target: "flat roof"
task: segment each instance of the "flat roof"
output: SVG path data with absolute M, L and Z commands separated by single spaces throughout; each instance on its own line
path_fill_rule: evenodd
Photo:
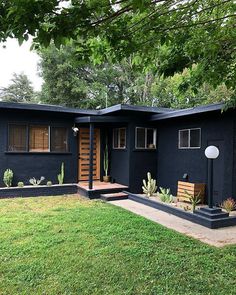
M 101 115 L 117 112 L 122 111 L 132 111 L 136 112 L 155 113 L 164 113 L 173 111 L 173 109 L 159 107 L 143 106 L 132 105 L 124 104 L 119 104 L 106 108 L 102 109 L 98 111 L 98 114 Z
M 75 108 L 71 108 L 62 106 L 55 105 L 41 104 L 23 103 L 5 102 L 0 102 L 0 109 L 9 109 L 24 110 L 43 111 L 55 112 L 62 113 L 77 114 L 92 115 L 96 115 L 97 113 L 97 111 L 93 110 L 88 110 Z
M 225 104 L 221 103 L 207 105 L 194 107 L 185 109 L 177 110 L 159 107 L 141 106 L 130 105 L 124 104 L 119 104 L 106 108 L 99 110 L 92 110 L 86 109 L 72 108 L 61 106 L 56 105 L 40 104 L 24 103 L 2 102 L 0 100 L 0 110 L 4 109 L 27 110 L 52 112 L 72 114 L 76 115 L 91 116 L 98 116 L 105 117 L 108 115 L 113 114 L 117 116 L 121 111 L 128 112 L 140 112 L 145 113 L 151 116 L 150 121 L 156 121 L 174 118 L 187 116 L 197 114 L 208 112 L 216 111 L 220 111 L 224 108 Z
M 216 104 L 212 104 L 201 106 L 194 107 L 185 109 L 177 110 L 161 114 L 157 114 L 153 115 L 152 116 L 150 120 L 153 121 L 157 121 L 174 118 L 187 116 L 197 114 L 208 112 L 216 111 L 220 111 L 225 107 L 225 103 L 218 103 Z

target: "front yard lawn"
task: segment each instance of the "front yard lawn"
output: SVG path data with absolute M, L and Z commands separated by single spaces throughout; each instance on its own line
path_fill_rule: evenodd
M 220 249 L 214 248 L 170 230 L 150 221 L 117 207 L 97 201 L 85 200 L 76 196 L 63 196 L 61 197 L 46 197 L 4 200 L 0 200 L 0 294 L 86 294 L 91 295 L 146 294 L 150 295 L 193 294 L 236 294 L 236 246 L 231 246 Z

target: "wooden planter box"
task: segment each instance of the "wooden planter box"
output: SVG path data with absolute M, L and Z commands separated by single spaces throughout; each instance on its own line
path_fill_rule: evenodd
M 203 183 L 192 183 L 188 182 L 178 181 L 178 188 L 177 197 L 182 201 L 190 202 L 189 201 L 189 199 L 186 193 L 187 192 L 192 196 L 197 196 L 199 193 L 199 198 L 201 199 L 201 203 L 204 203 L 205 195 L 205 191 L 206 185 Z

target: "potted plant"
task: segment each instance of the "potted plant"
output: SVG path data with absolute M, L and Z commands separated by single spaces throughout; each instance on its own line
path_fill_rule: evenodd
M 105 182 L 109 182 L 110 180 L 110 176 L 108 176 L 109 161 L 108 154 L 108 146 L 106 142 L 106 146 L 104 152 L 104 156 L 103 163 L 105 175 L 103 177 L 103 181 Z

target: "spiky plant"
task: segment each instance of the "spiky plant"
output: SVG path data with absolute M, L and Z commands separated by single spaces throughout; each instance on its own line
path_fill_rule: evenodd
M 156 180 L 152 179 L 151 174 L 149 171 L 147 174 L 147 181 L 143 179 L 143 185 L 142 187 L 144 194 L 146 194 L 148 198 L 149 197 L 151 196 L 157 191 Z

